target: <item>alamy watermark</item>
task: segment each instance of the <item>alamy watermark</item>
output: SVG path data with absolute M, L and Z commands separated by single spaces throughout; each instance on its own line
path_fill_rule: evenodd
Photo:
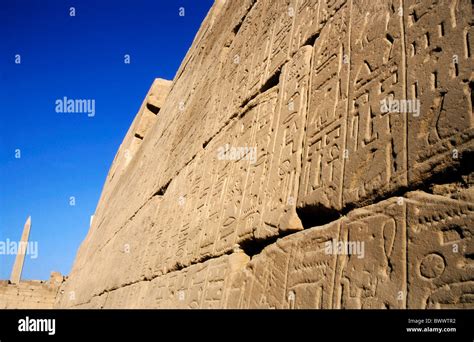
M 22 241 L 12 241 L 8 238 L 4 241 L 0 241 L 0 255 L 11 255 L 24 254 L 29 255 L 31 259 L 36 259 L 38 256 L 38 241 L 30 241 L 26 242 Z
M 325 243 L 325 253 L 329 255 L 355 255 L 359 259 L 364 258 L 365 254 L 365 241 L 338 241 L 332 240 Z
M 87 113 L 88 117 L 94 117 L 96 112 L 95 111 L 95 99 L 70 99 L 66 97 L 61 98 L 63 99 L 57 99 L 55 102 L 56 107 L 55 108 L 56 113 Z
M 255 147 L 244 146 L 236 147 L 226 144 L 226 145 L 219 147 L 217 152 L 218 154 L 217 156 L 218 160 L 249 160 L 252 164 L 256 163 L 257 148 Z
M 419 117 L 420 113 L 420 101 L 417 99 L 401 99 L 399 100 L 391 98 L 387 98 L 380 101 L 380 109 L 382 113 L 408 113 L 413 114 L 413 117 Z
M 55 335 L 55 319 L 53 318 L 44 319 L 36 318 L 31 318 L 27 315 L 26 317 L 18 320 L 18 332 L 45 332 L 49 335 Z

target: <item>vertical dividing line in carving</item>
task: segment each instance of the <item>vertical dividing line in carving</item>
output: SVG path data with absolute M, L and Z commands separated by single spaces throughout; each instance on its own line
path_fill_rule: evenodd
M 316 48 L 314 43 L 312 47 L 310 65 L 307 85 L 305 106 L 303 124 L 303 136 L 301 150 L 300 168 L 300 172 L 298 186 L 297 199 L 299 196 L 301 189 L 303 189 L 304 175 L 304 166 L 305 154 L 307 151 L 308 137 L 307 139 L 308 121 L 308 115 L 310 107 L 311 91 L 312 78 L 315 55 Z
M 308 146 L 307 129 L 308 131 L 308 118 L 310 107 L 311 96 L 312 78 L 315 56 L 317 50 L 316 46 L 320 35 L 320 31 L 308 39 L 303 46 L 309 44 L 312 46 L 310 65 L 307 85 L 305 109 L 304 114 L 304 119 L 303 136 L 301 149 L 300 172 L 298 186 L 297 199 L 298 199 L 300 191 L 303 187 L 304 177 L 304 170 L 303 166 L 305 158 L 305 154 L 307 150 Z M 318 7 L 316 11 L 317 15 L 316 20 L 319 20 L 319 14 L 321 1 L 317 5 Z M 298 201 L 295 202 L 298 203 Z
M 401 24 L 402 36 L 401 40 L 402 48 L 402 63 L 403 63 L 401 68 L 402 72 L 402 80 L 403 92 L 406 100 L 408 100 L 408 92 L 407 65 L 406 35 L 405 16 L 405 7 L 404 0 L 400 0 L 400 5 L 402 9 Z M 404 127 L 405 133 L 405 152 L 406 150 L 405 159 L 405 171 L 407 175 L 407 179 L 406 180 L 408 184 L 408 166 L 409 168 L 408 161 L 409 152 L 408 139 L 408 113 L 405 113 Z M 416 94 L 412 94 L 415 96 L 419 95 L 418 94 L 418 89 L 416 83 L 415 85 Z
M 205 270 L 206 273 L 204 279 L 203 289 L 207 289 L 208 288 L 209 278 L 209 272 L 211 268 L 212 267 L 206 267 Z M 205 300 L 205 296 L 203 295 L 204 296 L 200 296 L 199 301 L 198 308 L 203 308 L 204 300 Z
M 348 36 L 347 40 L 348 42 L 347 53 L 348 67 L 347 76 L 346 99 L 346 111 L 345 120 L 343 120 L 344 128 L 344 142 L 342 148 L 343 153 L 342 158 L 343 159 L 341 164 L 342 170 L 341 174 L 339 198 L 338 199 L 341 208 L 344 207 L 343 200 L 344 184 L 345 160 L 344 156 L 347 145 L 347 138 L 348 134 L 347 130 L 349 117 L 350 100 L 351 78 L 351 71 L 352 61 L 351 57 L 352 33 L 353 0 L 351 0 L 349 6 L 350 6 L 349 11 Z M 342 260 L 336 254 L 335 259 L 333 277 L 331 280 L 332 286 L 332 293 L 329 299 L 330 307 L 329 309 L 340 308 L 340 302 L 342 297 L 342 293 L 338 293 L 336 283 L 336 279 L 342 279 L 343 266 L 340 269 L 340 277 L 337 276 L 338 266 L 339 262 L 343 262 L 346 260 Z M 341 239 L 341 235 L 344 222 L 339 222 L 338 233 L 336 237 L 336 241 Z M 340 61 L 342 69 L 344 61 L 344 50 Z M 343 77 L 339 70 L 339 80 Z M 322 301 L 320 305 L 324 305 L 324 301 Z
M 291 55 L 291 50 L 293 43 L 295 36 L 294 38 L 294 34 L 296 23 L 296 19 L 298 11 L 299 5 L 299 1 L 297 0 L 293 3 L 294 7 L 294 14 L 292 17 L 292 23 L 290 31 L 290 37 L 288 46 L 288 50 Z M 298 46 L 298 49 L 302 47 Z M 289 60 L 287 57 L 287 61 Z
M 402 10 L 401 23 L 401 28 L 402 32 L 401 36 L 402 52 L 402 76 L 403 80 L 402 81 L 403 91 L 405 95 L 405 99 L 408 100 L 408 91 L 407 93 L 408 85 L 407 69 L 408 67 L 407 63 L 406 36 L 406 24 L 405 5 L 404 0 L 400 0 L 400 5 Z M 403 208 L 405 216 L 405 258 L 406 266 L 405 270 L 406 274 L 404 293 L 405 299 L 405 308 L 407 308 L 408 298 L 408 288 L 409 268 L 408 247 L 409 239 L 408 235 L 409 235 L 407 224 L 408 215 L 407 204 L 404 198 Z M 409 173 L 408 167 L 409 167 L 408 161 L 409 155 L 408 117 L 409 113 L 405 113 L 404 127 L 405 133 L 405 165 L 406 179 L 407 185 L 409 185 L 409 181 L 408 177 Z M 414 95 L 415 96 L 417 95 L 418 91 Z
M 331 281 L 332 287 L 332 292 L 331 292 L 328 300 L 329 306 L 327 309 L 337 309 L 341 306 L 336 304 L 341 301 L 342 295 L 342 290 L 337 292 L 336 280 L 338 279 L 342 280 L 343 267 L 339 267 L 342 255 L 333 255 L 334 261 L 329 262 L 329 268 L 332 264 L 334 262 L 334 270 L 332 273 Z M 342 240 L 342 236 L 343 222 L 339 222 L 337 229 L 337 232 L 334 238 L 331 242 L 336 242 Z M 340 269 L 340 278 L 337 274 Z M 323 305 L 323 299 L 320 304 Z M 343 286 L 340 287 L 343 288 Z M 329 241 L 331 240 L 326 240 Z
M 405 258 L 406 262 L 405 275 L 405 286 L 403 290 L 405 292 L 404 295 L 404 303 L 403 308 L 406 309 L 408 308 L 408 290 L 409 270 L 408 248 L 409 237 L 409 233 L 407 225 L 408 225 L 408 205 L 406 199 L 404 199 L 403 208 L 403 212 L 402 217 L 404 216 L 405 217 L 404 224 L 402 228 L 405 234 L 405 239 L 406 243 L 405 248 Z
M 283 301 L 284 302 L 286 307 L 286 301 L 288 301 L 289 290 L 288 286 L 289 268 L 291 263 L 294 256 L 295 244 L 293 244 L 290 250 L 289 255 L 285 269 L 286 270 L 285 275 L 284 286 L 283 284 L 284 291 L 283 295 L 284 295 Z M 288 308 L 290 308 L 290 303 L 288 303 Z M 282 308 L 286 308 L 283 306 L 282 304 Z M 296 298 L 293 300 L 296 301 Z
M 341 164 L 342 168 L 340 184 L 339 198 L 338 201 L 342 209 L 344 206 L 343 200 L 344 186 L 344 179 L 346 158 L 345 157 L 345 150 L 347 147 L 347 142 L 348 136 L 347 127 L 349 127 L 348 120 L 349 122 L 350 97 L 351 73 L 352 60 L 351 57 L 352 32 L 353 0 L 351 0 L 350 3 L 349 17 L 348 32 L 348 54 L 347 59 L 349 64 L 348 68 L 346 96 L 346 111 L 345 120 L 343 120 L 344 126 L 344 144 L 342 148 L 342 162 Z M 342 63 L 344 63 L 344 55 L 341 55 Z M 347 157 L 350 158 L 349 154 Z

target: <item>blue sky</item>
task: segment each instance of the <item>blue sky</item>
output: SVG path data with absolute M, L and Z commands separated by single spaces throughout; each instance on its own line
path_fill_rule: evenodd
M 19 241 L 28 214 L 33 218 L 30 240 L 38 242 L 38 255 L 37 259 L 26 258 L 22 279 L 48 279 L 52 270 L 68 275 L 74 260 L 77 249 L 88 231 L 90 216 L 94 213 L 109 167 L 122 140 L 154 78 L 173 78 L 213 0 L 166 0 L 102 1 L 4 0 L 0 13 L 0 241 Z M 85 113 L 56 113 L 55 100 L 64 98 L 95 100 L 95 117 L 90 117 Z M 13 255 L 0 255 L 0 279 L 9 279 L 14 259 Z M 130 54 L 130 64 L 124 64 L 124 54 Z M 15 55 L 20 55 L 21 64 L 15 64 Z M 70 16 L 70 7 L 75 7 L 75 17 Z M 75 206 L 70 205 L 72 196 L 75 200 Z M 180 8 L 184 8 L 184 16 L 180 16 Z

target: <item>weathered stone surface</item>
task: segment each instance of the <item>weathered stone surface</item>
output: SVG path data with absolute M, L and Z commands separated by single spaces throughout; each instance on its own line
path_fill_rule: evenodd
M 60 306 L 74 308 L 142 308 L 224 308 L 227 298 L 227 290 L 234 278 L 248 262 L 250 258 L 241 251 L 206 261 L 153 279 L 136 282 L 120 287 L 92 297 L 86 302 L 81 302 L 76 299 L 63 298 Z
M 345 146 L 348 95 L 347 91 L 349 79 L 349 54 L 350 34 L 349 30 L 350 18 L 350 8 L 346 3 L 335 13 L 331 12 L 329 21 L 323 28 L 315 44 L 311 74 L 306 135 L 304 148 L 302 181 L 298 200 L 301 206 L 321 206 L 325 208 L 341 209 L 341 202 L 344 162 L 343 157 Z M 320 9 L 320 15 L 326 14 L 325 9 Z
M 474 233 L 474 204 L 472 197 L 468 200 L 458 200 L 437 196 L 430 196 L 421 192 L 416 192 L 409 195 L 407 203 L 408 261 L 409 272 L 408 279 L 408 306 L 412 308 L 474 308 L 474 262 L 473 258 L 474 244 L 472 240 Z
M 460 161 L 473 150 L 472 87 L 472 58 L 469 41 L 472 24 L 471 4 L 467 1 L 416 2 L 394 2 L 353 0 L 344 3 L 336 13 L 330 14 L 315 43 L 312 67 L 306 142 L 304 150 L 302 182 L 298 205 L 337 210 L 350 206 L 367 204 L 408 186 L 414 186 L 437 176 L 446 170 L 459 168 Z
M 389 308 L 472 307 L 472 180 L 457 181 L 473 171 L 467 160 L 472 154 L 473 18 L 469 1 L 266 0 L 218 1 L 207 15 L 173 82 L 156 79 L 112 163 L 89 233 L 80 248 L 72 271 L 57 302 L 57 307 L 166 307 Z M 330 242 L 364 242 L 364 257 L 325 253 L 325 243 Z M 457 243 L 458 254 L 448 252 Z M 185 300 L 175 297 L 184 290 Z M 433 192 L 414 191 L 403 197 L 407 189 Z
M 346 157 L 344 161 L 344 179 L 342 199 L 342 206 L 373 201 L 378 197 L 385 196 L 407 185 L 407 146 L 406 117 L 410 114 L 384 110 L 382 103 L 393 99 L 404 102 L 406 98 L 406 73 L 404 23 L 400 11 L 405 10 L 401 1 L 395 1 L 390 5 L 385 1 L 354 1 L 351 14 L 351 42 L 349 54 L 350 62 L 350 80 L 348 88 L 349 100 L 346 135 Z
M 474 276 L 472 256 L 473 242 L 474 203 L 414 191 L 405 197 L 394 198 L 352 212 L 346 217 L 321 227 L 316 227 L 285 237 L 266 248 L 248 264 L 246 268 L 235 277 L 229 292 L 228 308 L 413 308 L 474 307 L 472 292 Z M 336 242 L 348 248 L 338 250 L 332 247 Z
M 472 158 L 474 129 L 473 108 L 473 90 L 474 86 L 473 61 L 473 20 L 472 3 L 465 1 L 428 1 L 420 2 L 412 0 L 406 2 L 406 9 L 404 13 L 404 20 L 406 24 L 407 78 L 407 95 L 409 99 L 418 99 L 420 103 L 420 116 L 408 115 L 408 162 L 410 183 L 419 184 L 429 177 L 443 172 L 447 169 L 457 169 L 462 159 Z
M 17 283 L 10 283 L 7 281 L 0 283 L 0 309 L 51 309 L 54 307 L 56 299 L 59 294 L 60 287 L 62 286 L 64 280 L 62 275 L 56 272 L 52 272 L 50 280 L 48 281 L 31 280 L 21 281 Z

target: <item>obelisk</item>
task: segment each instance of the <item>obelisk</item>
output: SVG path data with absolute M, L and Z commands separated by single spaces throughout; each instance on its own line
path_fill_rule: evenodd
M 17 250 L 17 254 L 10 278 L 10 282 L 17 285 L 20 281 L 26 253 L 28 244 L 28 240 L 31 226 L 31 216 L 29 216 L 25 224 L 20 243 Z

